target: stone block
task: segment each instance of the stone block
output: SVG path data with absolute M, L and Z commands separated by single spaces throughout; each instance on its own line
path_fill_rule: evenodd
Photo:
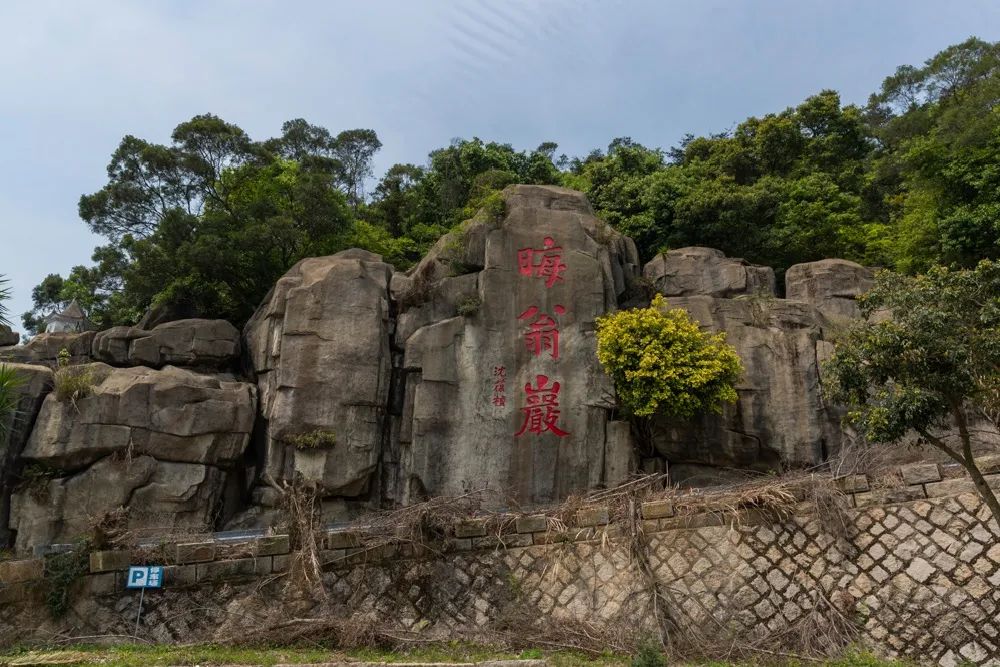
M 921 484 L 940 481 L 942 477 L 939 465 L 936 463 L 919 463 L 901 466 L 900 471 L 903 479 L 905 483 L 910 485 Z
M 674 509 L 672 501 L 668 500 L 653 501 L 642 503 L 642 516 L 646 519 L 657 519 L 671 517 L 674 515 Z
M 27 560 L 16 560 L 0 562 L 0 584 L 8 585 L 42 579 L 44 575 L 44 559 L 29 559 Z
M 661 530 L 690 529 L 726 525 L 726 520 L 722 514 L 705 513 L 662 519 L 660 521 Z
M 243 558 L 228 560 L 215 561 L 199 564 L 197 574 L 199 581 L 212 581 L 261 575 L 270 574 L 272 569 L 272 562 L 271 557 L 262 557 L 260 558 Z
M 538 545 L 543 545 L 563 543 L 573 541 L 573 536 L 571 533 L 564 531 L 547 531 L 549 532 L 534 533 L 532 537 L 533 544 Z
M 487 532 L 485 522 L 481 520 L 468 520 L 459 522 L 455 526 L 455 536 L 459 538 L 468 538 L 485 536 Z
M 516 520 L 516 532 L 521 533 L 529 533 L 542 532 L 547 530 L 547 517 L 543 515 L 535 515 L 531 516 L 521 517 Z
M 332 550 L 343 549 L 358 548 L 361 543 L 360 534 L 349 531 L 330 531 L 325 534 L 323 542 L 326 549 Z
M 192 586 L 198 582 L 198 565 L 175 565 L 165 566 L 163 572 L 163 586 L 169 588 L 175 587 Z
M 286 554 L 284 555 L 277 555 L 273 556 L 272 565 L 272 573 L 282 573 L 288 571 L 291 563 L 291 554 Z
M 198 542 L 194 543 L 182 543 L 175 545 L 173 550 L 174 554 L 174 563 L 179 564 L 206 562 L 212 561 L 216 558 L 217 546 L 214 542 Z
M 90 553 L 90 572 L 94 573 L 109 572 L 119 570 L 126 570 L 132 563 L 132 555 L 130 551 L 113 550 L 111 551 L 99 551 Z
M 871 492 L 874 502 L 880 504 L 889 504 L 905 502 L 925 498 L 926 494 L 924 489 L 921 485 L 911 486 L 875 489 Z
M 964 493 L 975 493 L 976 489 L 974 483 L 968 478 L 956 478 L 954 479 L 947 479 L 939 482 L 926 484 L 925 486 L 927 497 L 940 497 L 956 495 Z
M 276 556 L 290 553 L 290 535 L 274 535 L 261 538 L 257 541 L 256 556 Z
M 649 533 L 658 532 L 661 528 L 661 524 L 660 520 L 656 519 L 647 519 L 642 521 L 642 529 L 644 533 Z
M 1000 473 L 1000 455 L 987 455 L 989 456 L 976 457 L 975 461 L 980 470 L 984 475 L 991 474 Z
M 582 527 L 587 527 L 607 524 L 609 521 L 609 511 L 607 507 L 592 507 L 579 510 L 576 515 L 576 525 Z
M 472 549 L 494 549 L 501 548 L 505 549 L 529 546 L 533 544 L 533 536 L 530 534 L 512 534 L 500 536 L 492 535 L 472 538 Z
M 835 479 L 835 483 L 840 490 L 846 493 L 855 493 L 868 491 L 870 487 L 866 475 L 849 475 Z

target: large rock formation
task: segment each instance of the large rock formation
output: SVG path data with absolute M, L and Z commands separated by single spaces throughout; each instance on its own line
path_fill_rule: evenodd
M 723 298 L 730 298 L 740 295 L 775 295 L 775 273 L 770 267 L 756 266 L 737 258 L 728 258 L 719 250 L 701 247 L 687 247 L 658 254 L 643 268 L 643 274 L 656 291 L 668 297 L 702 295 Z
M 46 398 L 35 427 L 22 454 L 25 459 L 56 469 L 77 470 L 113 453 L 133 455 L 147 454 L 160 460 L 228 467 L 240 460 L 254 424 L 255 391 L 252 385 L 196 373 L 173 367 L 157 370 L 142 367 L 117 369 L 98 363 L 73 368 L 77 373 L 88 375 L 93 385 L 90 395 L 74 399 L 61 399 L 55 392 Z
M 659 418 L 653 420 L 652 441 L 657 453 L 670 463 L 675 481 L 719 476 L 719 468 L 770 470 L 819 464 L 840 450 L 846 436 L 841 424 L 843 409 L 824 404 L 821 393 L 821 360 L 830 354 L 831 344 L 823 340 L 825 327 L 857 316 L 856 296 L 872 287 L 872 270 L 844 260 L 826 260 L 793 266 L 786 272 L 787 299 L 773 298 L 773 273 L 769 268 L 751 266 L 740 260 L 729 260 L 713 249 L 687 248 L 660 255 L 645 266 L 643 275 L 668 299 L 671 306 L 684 308 L 708 330 L 724 332 L 744 363 L 745 371 L 737 387 L 739 402 L 725 407 L 721 415 L 707 414 L 687 423 Z
M 11 346 L 17 345 L 20 340 L 20 334 L 12 330 L 11 327 L 5 324 L 0 324 L 0 347 Z
M 229 368 L 239 361 L 240 333 L 233 325 L 224 320 L 187 319 L 162 324 L 148 331 L 137 327 L 114 327 L 96 334 L 93 341 L 92 356 L 95 360 L 118 366 L 144 366 L 159 368 L 168 365 L 207 368 Z
M 736 387 L 740 398 L 736 404 L 725 406 L 721 415 L 706 414 L 689 423 L 680 423 L 662 418 L 654 420 L 653 442 L 659 454 L 675 466 L 689 464 L 761 470 L 779 470 L 785 466 L 817 465 L 840 446 L 840 441 L 828 442 L 828 425 L 831 420 L 820 397 L 820 382 L 816 348 L 821 332 L 814 309 L 808 304 L 777 299 L 719 299 L 707 296 L 670 298 L 669 305 L 686 309 L 703 327 L 713 331 L 725 331 L 727 342 L 737 350 L 746 370 Z
M 13 410 L 0 425 L 0 548 L 9 542 L 10 497 L 16 484 L 21 453 L 31 433 L 44 399 L 53 386 L 53 371 L 41 366 L 6 363 L 0 366 L 6 372 L 14 371 L 19 381 L 14 391 Z
M 600 222 L 581 193 L 554 187 L 516 186 L 505 190 L 506 214 L 501 220 L 482 215 L 444 238 L 407 277 L 394 280 L 394 293 L 401 302 L 396 344 L 404 350 L 405 387 L 399 419 L 385 460 L 390 472 L 386 494 L 405 503 L 428 496 L 489 489 L 528 504 L 552 502 L 580 490 L 616 482 L 627 472 L 630 453 L 621 447 L 622 430 L 608 425 L 613 401 L 612 387 L 595 358 L 594 320 L 615 307 L 638 269 L 635 245 Z
M 785 276 L 786 298 L 813 304 L 822 316 L 831 322 L 843 323 L 860 315 L 856 302 L 857 297 L 871 288 L 874 282 L 874 270 L 850 261 L 839 259 L 825 259 L 819 261 L 794 265 L 787 270 Z
M 201 533 L 211 529 L 223 488 L 225 473 L 215 466 L 159 461 L 149 456 L 130 458 L 106 457 L 75 475 L 60 477 L 40 476 L 25 484 L 13 497 L 11 526 L 17 533 L 16 548 L 27 552 L 32 546 L 69 542 L 90 534 L 95 526 L 122 508 L 128 508 L 124 525 L 138 537 L 155 537 L 187 532 Z
M 17 547 L 24 548 L 50 540 L 69 540 L 83 533 L 89 523 L 120 506 L 129 506 L 129 526 L 136 530 L 211 529 L 210 519 L 221 497 L 227 470 L 237 467 L 250 438 L 256 406 L 255 388 L 249 384 L 170 367 L 158 371 L 144 367 L 119 369 L 96 363 L 68 369 L 78 377 L 85 377 L 83 395 L 74 398 L 48 393 L 20 459 L 30 468 L 29 482 L 14 494 L 11 527 L 17 531 Z
M 358 250 L 348 250 L 332 256 L 303 260 L 282 277 L 245 328 L 247 350 L 260 391 L 261 417 L 264 442 L 263 465 L 264 482 L 275 483 L 301 475 L 320 486 L 325 495 L 358 496 L 367 490 L 379 458 L 390 379 L 390 308 L 388 288 L 393 269 L 376 255 Z M 307 437 L 323 441 L 321 447 L 308 447 Z
M 210 529 L 245 508 L 233 525 L 261 525 L 273 520 L 283 484 L 303 481 L 318 488 L 328 520 L 375 508 L 415 502 L 430 496 L 490 490 L 496 503 L 538 505 L 625 480 L 636 470 L 671 470 L 675 481 L 719 477 L 726 468 L 771 470 L 818 464 L 842 447 L 841 411 L 821 401 L 819 359 L 831 352 L 823 331 L 857 313 L 855 298 L 872 284 L 869 269 L 834 259 L 791 267 L 786 275 L 788 299 L 775 299 L 774 272 L 707 248 L 684 248 L 660 254 L 645 266 L 641 281 L 635 245 L 596 218 L 583 194 L 552 186 L 512 186 L 504 191 L 505 212 L 483 212 L 446 236 L 410 272 L 396 272 L 376 255 L 358 249 L 301 261 L 279 280 L 242 333 L 219 320 L 177 320 L 151 327 L 118 327 L 96 334 L 42 334 L 24 345 L 0 348 L 0 359 L 55 366 L 64 347 L 77 365 L 66 372 L 90 375 L 91 395 L 69 398 L 65 391 L 47 395 L 52 373 L 36 365 L 22 399 L 25 413 L 39 416 L 0 447 L 0 543 L 4 536 L 3 511 L 16 469 L 24 468 L 26 482 L 13 494 L 10 526 L 19 549 L 71 539 L 120 506 L 128 506 L 128 526 L 141 534 Z M 614 420 L 614 389 L 595 357 L 595 320 L 622 306 L 649 303 L 643 286 L 659 291 L 710 330 L 725 332 L 746 366 L 736 405 L 684 424 L 655 417 L 641 449 L 628 422 Z M 237 370 L 237 358 L 253 385 L 221 373 Z M 150 323 L 181 314 L 150 313 Z
M 61 352 L 65 349 L 69 356 L 68 361 L 72 363 L 85 363 L 91 361 L 91 348 L 95 335 L 94 330 L 77 333 L 42 333 L 35 336 L 23 345 L 18 345 L 11 347 L 0 348 L 0 361 L 6 361 L 20 363 L 45 365 L 55 368 L 59 362 Z

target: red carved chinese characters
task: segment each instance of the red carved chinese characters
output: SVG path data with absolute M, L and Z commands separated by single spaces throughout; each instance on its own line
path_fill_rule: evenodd
M 562 281 L 562 273 L 567 267 L 562 261 L 562 248 L 555 245 L 555 241 L 550 237 L 544 237 L 542 249 L 530 248 L 524 248 L 517 251 L 519 273 L 529 277 L 544 278 L 546 288 L 550 288 L 558 281 Z
M 529 330 L 524 333 L 525 345 L 534 356 L 541 356 L 544 351 L 549 351 L 553 359 L 559 359 L 559 332 L 555 318 L 545 313 L 540 313 L 540 309 L 536 306 L 532 306 L 518 316 L 518 320 L 529 320 L 536 318 L 529 325 Z M 567 310 L 561 305 L 555 305 L 554 312 L 558 315 L 564 314 Z
M 493 374 L 494 375 L 493 396 L 492 403 L 496 406 L 502 407 L 506 405 L 505 389 L 506 375 L 506 368 L 503 366 L 495 366 Z
M 524 414 L 524 421 L 520 430 L 514 436 L 520 436 L 525 433 L 540 434 L 548 431 L 560 437 L 570 435 L 558 427 L 557 423 L 560 414 L 558 396 L 561 387 L 559 382 L 553 382 L 550 386 L 549 379 L 546 375 L 538 374 L 534 388 L 530 382 L 525 384 L 526 404 L 521 410 Z

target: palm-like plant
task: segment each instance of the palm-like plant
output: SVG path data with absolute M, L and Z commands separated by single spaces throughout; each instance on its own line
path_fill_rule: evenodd
M 8 309 L 4 302 L 11 297 L 11 288 L 9 285 L 9 281 L 0 273 L 0 325 L 10 325 L 11 323 L 8 318 L 10 314 Z
M 5 439 L 13 422 L 12 416 L 16 413 L 19 398 L 18 389 L 23 381 L 21 377 L 12 366 L 0 363 L 0 439 Z M 4 302 L 10 298 L 11 292 L 8 280 L 0 275 L 0 324 L 10 324 L 8 319 L 9 311 Z

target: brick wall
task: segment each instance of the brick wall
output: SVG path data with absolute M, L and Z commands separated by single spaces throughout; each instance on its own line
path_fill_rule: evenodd
M 806 503 L 789 519 L 758 510 L 731 514 L 684 512 L 691 499 L 682 495 L 643 504 L 640 542 L 627 538 L 629 527 L 612 521 L 607 506 L 579 508 L 568 525 L 541 515 L 512 516 L 502 522 L 471 519 L 455 525 L 451 536 L 430 546 L 403 542 L 373 545 L 363 532 L 339 531 L 322 534 L 325 598 L 289 594 L 287 573 L 291 557 L 287 535 L 236 544 L 199 541 L 167 545 L 156 556 L 167 563 L 164 589 L 145 596 L 142 634 L 160 641 L 203 641 L 242 636 L 291 616 L 356 617 L 425 636 L 446 638 L 508 632 L 517 624 L 587 623 L 589 628 L 630 628 L 637 633 L 655 630 L 652 590 L 659 592 L 656 603 L 679 636 L 725 639 L 776 647 L 797 631 L 835 615 L 856 627 L 861 641 L 882 654 L 912 658 L 926 664 L 1000 665 L 1000 531 L 964 477 L 946 477 L 936 464 L 904 466 L 888 486 L 857 475 L 836 480 L 849 509 L 837 515 L 819 515 Z M 78 584 L 71 613 L 59 623 L 48 619 L 41 603 L 43 560 L 11 561 L 0 564 L 0 641 L 71 631 L 81 634 L 132 634 L 139 596 L 123 589 L 124 571 L 135 557 L 119 551 L 90 554 L 91 574 Z M 1000 484 L 995 462 L 985 462 L 993 483 Z

